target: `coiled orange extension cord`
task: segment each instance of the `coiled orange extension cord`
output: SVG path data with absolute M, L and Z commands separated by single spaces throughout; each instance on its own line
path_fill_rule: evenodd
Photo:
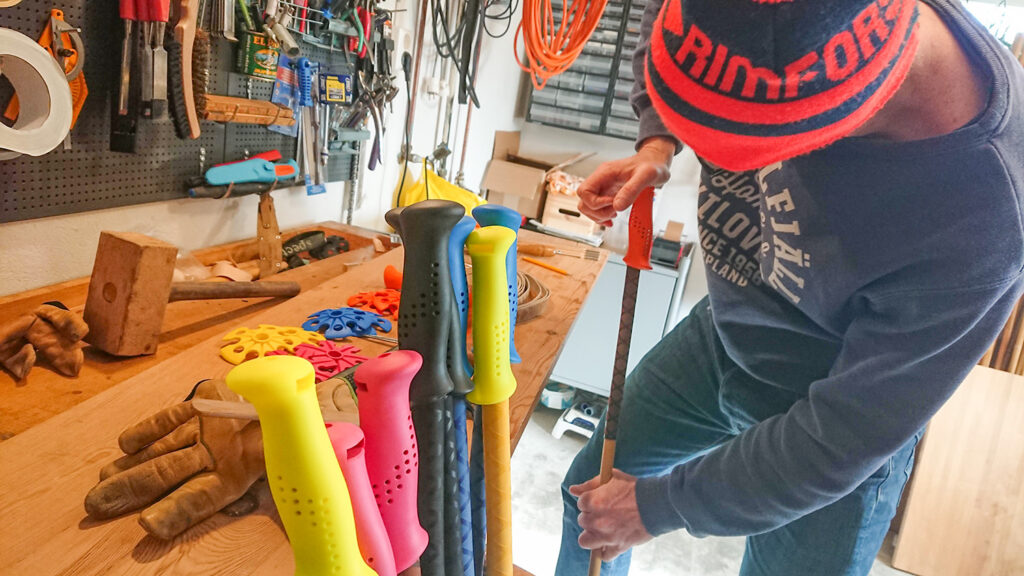
M 556 27 L 551 0 L 523 0 L 523 15 L 516 34 L 515 58 L 520 68 L 528 73 L 536 89 L 542 89 L 549 79 L 563 72 L 573 64 L 598 25 L 608 0 L 563 0 L 561 22 Z M 525 54 L 520 58 L 517 39 L 522 35 Z

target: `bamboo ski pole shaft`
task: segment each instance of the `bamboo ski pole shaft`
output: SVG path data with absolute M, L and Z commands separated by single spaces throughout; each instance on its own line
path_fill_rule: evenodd
M 653 237 L 652 214 L 654 188 L 648 188 L 641 193 L 632 206 L 629 222 L 629 242 L 624 262 L 627 266 L 611 385 L 605 420 L 604 438 L 600 471 L 600 484 L 605 484 L 612 478 L 619 414 L 627 368 L 639 279 L 641 270 L 649 270 Z M 589 571 L 590 576 L 600 576 L 602 550 L 592 550 Z
M 483 406 L 485 478 L 486 476 L 487 528 L 485 571 L 488 576 L 513 576 L 511 525 L 510 447 L 509 398 L 515 390 L 516 382 L 511 370 L 509 351 L 509 333 L 510 315 L 506 273 L 506 256 L 516 238 L 515 231 L 499 226 L 488 226 L 470 233 L 466 245 L 473 263 L 473 298 L 474 390 L 466 397 L 472 402 Z

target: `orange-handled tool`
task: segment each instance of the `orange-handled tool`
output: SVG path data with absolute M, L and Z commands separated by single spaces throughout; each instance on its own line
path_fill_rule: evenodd
M 629 239 L 627 253 L 623 259 L 627 267 L 624 286 L 619 329 L 604 431 L 604 438 L 600 471 L 600 481 L 602 485 L 611 480 L 616 444 L 619 412 L 627 369 L 640 271 L 651 269 L 650 260 L 653 239 L 652 212 L 654 193 L 653 188 L 646 188 L 633 204 L 629 221 Z M 594 550 L 591 554 L 589 576 L 600 576 L 602 550 Z

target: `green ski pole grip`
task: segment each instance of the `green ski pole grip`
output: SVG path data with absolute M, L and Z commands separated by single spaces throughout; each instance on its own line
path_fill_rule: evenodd
M 230 388 L 255 406 L 260 420 L 268 479 L 275 503 L 293 550 L 297 576 L 377 576 L 365 562 L 358 547 L 356 525 L 350 495 L 323 421 L 316 395 L 313 366 L 306 359 L 290 356 L 270 356 L 247 361 L 233 368 L 225 380 Z

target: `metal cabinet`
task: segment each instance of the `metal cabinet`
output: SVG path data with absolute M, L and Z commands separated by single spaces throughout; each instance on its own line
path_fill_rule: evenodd
M 609 391 L 619 323 L 623 287 L 626 269 L 621 256 L 613 254 L 608 260 L 575 322 L 552 373 L 551 380 L 570 385 L 579 389 L 607 396 Z M 681 261 L 678 269 L 655 264 L 652 269 L 641 273 L 627 370 L 632 370 L 639 361 L 678 321 L 677 313 L 690 263 L 689 255 Z

